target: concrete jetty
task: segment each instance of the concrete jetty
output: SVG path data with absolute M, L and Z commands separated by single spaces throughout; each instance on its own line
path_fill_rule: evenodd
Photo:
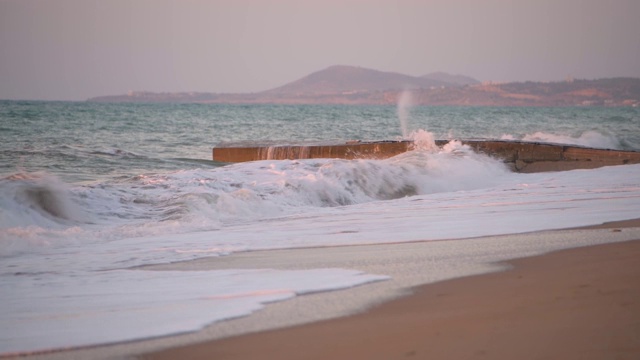
M 640 152 L 591 148 L 578 146 L 533 142 L 489 140 L 461 140 L 462 143 L 477 151 L 502 160 L 514 171 L 521 172 L 532 172 L 557 171 L 579 169 L 590 169 L 605 166 L 640 163 Z M 212 155 L 214 161 L 225 162 L 243 162 L 247 161 L 322 158 L 363 159 L 381 159 L 391 157 L 413 149 L 415 144 L 411 141 L 388 141 L 370 142 L 350 141 L 342 143 L 282 145 L 246 146 L 223 145 L 213 148 Z M 444 146 L 449 140 L 436 140 L 436 146 Z

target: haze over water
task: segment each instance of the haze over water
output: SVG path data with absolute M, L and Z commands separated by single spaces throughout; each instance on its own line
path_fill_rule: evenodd
M 315 269 L 296 271 L 242 269 L 199 272 L 157 272 L 130 269 L 138 265 L 173 262 L 208 256 L 227 256 L 236 252 L 266 249 L 465 238 L 569 227 L 635 218 L 640 211 L 640 165 L 552 173 L 520 174 L 510 173 L 501 162 L 470 150 L 454 139 L 510 139 L 584 145 L 602 148 L 640 150 L 640 108 L 478 108 L 302 105 L 113 104 L 0 101 L 0 274 L 0 322 L 7 325 L 0 332 L 0 354 L 130 340 L 194 331 L 212 322 L 249 314 L 269 302 L 311 292 L 343 288 L 387 279 L 386 274 L 365 274 L 349 269 Z M 411 137 L 424 143 L 420 149 L 385 160 L 310 159 L 223 164 L 211 161 L 211 148 L 220 143 L 241 142 L 245 144 L 361 140 L 392 140 Z M 454 140 L 441 149 L 429 144 L 431 138 Z M 548 244 L 531 243 L 526 251 L 547 249 Z M 514 245 L 509 257 L 525 252 Z M 472 247 L 473 240 L 458 240 Z

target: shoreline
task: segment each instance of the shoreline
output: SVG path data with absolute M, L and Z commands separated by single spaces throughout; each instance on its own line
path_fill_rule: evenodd
M 567 294 L 571 285 L 578 282 L 577 289 L 584 292 L 591 288 L 589 306 L 597 311 L 603 311 L 603 299 L 597 299 L 592 295 L 618 291 L 622 286 L 626 292 L 621 307 L 633 306 L 633 298 L 640 295 L 640 287 L 625 279 L 611 279 L 626 271 L 624 275 L 640 279 L 640 266 L 630 267 L 640 256 L 640 240 L 633 240 L 625 242 L 566 249 L 540 255 L 506 261 L 510 268 L 486 274 L 473 275 L 414 287 L 410 294 L 378 304 L 361 313 L 289 327 L 236 336 L 144 354 L 139 359 L 163 360 L 179 358 L 204 359 L 260 359 L 264 357 L 282 359 L 302 359 L 351 358 L 388 359 L 418 356 L 425 358 L 464 358 L 471 355 L 489 355 L 493 358 L 506 359 L 546 356 L 569 358 L 587 358 L 593 351 L 593 336 L 614 330 L 617 337 L 624 337 L 629 328 L 635 329 L 636 340 L 640 338 L 640 312 L 640 303 L 611 321 L 611 313 L 603 312 L 600 317 L 589 319 L 601 324 L 589 327 L 589 321 L 581 323 L 581 333 L 568 336 L 569 343 L 545 336 L 546 332 L 561 327 L 563 314 L 574 320 L 583 310 L 574 311 L 567 315 L 562 308 L 576 305 L 570 302 L 551 304 L 562 296 L 554 293 Z M 640 218 L 583 227 L 579 230 L 605 230 L 621 232 L 623 228 L 640 227 Z M 582 274 L 585 270 L 594 270 L 600 263 L 584 263 L 585 258 L 607 263 L 609 274 L 596 271 L 598 278 L 585 280 Z M 594 359 L 601 359 L 611 354 L 609 350 L 600 348 Z M 508 320 L 498 321 L 483 318 L 487 313 L 493 316 L 506 316 Z M 640 355 L 640 341 L 630 342 L 637 347 L 629 356 Z M 538 322 L 538 316 L 549 316 L 552 311 L 556 319 Z M 569 268 L 571 275 L 558 279 L 558 272 Z M 537 322 L 537 327 L 522 335 L 522 330 Z M 624 358 L 626 351 L 614 351 L 615 358 Z M 547 344 L 541 348 L 544 352 L 537 351 L 536 341 Z M 615 284 L 616 288 L 603 290 L 602 286 Z M 554 340 L 558 347 L 552 347 L 545 340 Z M 494 332 L 486 333 L 489 326 L 498 327 Z M 459 292 L 452 303 L 451 292 Z M 586 331 L 590 339 L 580 341 Z M 443 328 L 434 331 L 434 322 Z M 584 352 L 576 357 L 577 348 Z M 620 340 L 623 347 L 629 340 Z M 537 305 L 541 301 L 545 301 L 544 307 Z M 538 338 L 526 340 L 526 335 Z M 523 310 L 527 308 L 534 308 L 529 313 Z M 484 303 L 478 303 L 482 294 Z M 493 336 L 501 339 L 491 342 Z M 615 321 L 622 322 L 617 328 Z M 611 265 L 618 266 L 614 272 Z M 544 283 L 555 280 L 553 284 Z
M 493 359 L 526 359 L 549 358 L 580 359 L 633 359 L 640 355 L 640 284 L 640 267 L 636 264 L 640 255 L 640 240 L 569 249 L 533 257 L 509 261 L 515 267 L 508 271 L 466 277 L 418 287 L 413 294 L 385 303 L 363 313 L 294 327 L 251 334 L 186 346 L 143 355 L 141 359 L 163 360 L 180 358 L 201 359 L 291 359 L 364 358 L 368 359 L 423 358 L 451 358 L 460 359 L 486 356 Z
M 183 346 L 191 347 L 198 343 L 215 343 L 227 339 L 232 339 L 254 333 L 258 336 L 271 333 L 275 329 L 289 329 L 347 318 L 396 301 L 413 297 L 423 287 L 428 287 L 472 277 L 481 278 L 489 273 L 512 273 L 504 270 L 512 268 L 512 264 L 519 260 L 502 259 L 486 262 L 481 259 L 472 264 L 463 264 L 452 270 L 459 271 L 462 266 L 470 275 L 454 276 L 446 272 L 435 277 L 422 271 L 425 262 L 437 264 L 437 254 L 425 257 L 425 250 L 429 253 L 453 244 L 461 245 L 459 250 L 469 245 L 500 246 L 509 243 L 526 244 L 533 239 L 551 244 L 548 250 L 533 250 L 531 254 L 519 256 L 526 258 L 550 252 L 558 252 L 554 244 L 579 239 L 578 247 L 589 247 L 602 243 L 614 243 L 640 239 L 640 219 L 636 219 L 574 229 L 558 230 L 480 238 L 448 240 L 433 242 L 401 243 L 353 246 L 348 248 L 333 247 L 321 248 L 260 251 L 235 254 L 231 256 L 219 258 L 206 258 L 180 263 L 152 266 L 148 269 L 163 270 L 193 270 L 235 268 L 239 266 L 247 268 L 261 268 L 268 267 L 284 269 L 311 268 L 322 266 L 353 268 L 369 273 L 390 275 L 393 279 L 343 290 L 315 293 L 268 305 L 263 309 L 248 316 L 213 324 L 197 332 L 115 344 L 63 350 L 29 355 L 33 359 L 56 359 L 79 358 L 108 359 L 129 359 L 160 351 L 172 351 Z M 390 265 L 389 260 L 405 262 L 400 269 Z

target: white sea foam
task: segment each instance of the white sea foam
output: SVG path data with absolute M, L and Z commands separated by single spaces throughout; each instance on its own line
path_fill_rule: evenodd
M 38 275 L 36 281 L 24 281 L 25 274 L 5 279 L 2 285 L 4 289 L 12 288 L 18 291 L 3 292 L 0 320 L 3 325 L 0 331 L 0 354 L 101 344 L 147 338 L 193 331 L 201 328 L 213 322 L 247 315 L 261 308 L 269 302 L 280 301 L 305 293 L 346 288 L 374 281 L 385 280 L 385 276 L 366 275 L 357 271 L 338 269 L 323 269 L 296 271 L 262 269 L 258 270 L 234 270 L 175 272 L 116 270 L 93 273 L 63 275 L 46 273 Z M 99 325 L 99 332 L 94 328 Z

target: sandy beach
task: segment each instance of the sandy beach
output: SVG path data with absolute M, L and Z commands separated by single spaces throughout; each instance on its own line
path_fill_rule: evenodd
M 234 337 L 147 354 L 143 359 L 400 359 L 413 358 L 436 359 L 638 359 L 640 353 L 640 240 L 559 251 L 540 256 L 510 261 L 514 268 L 507 271 L 446 281 L 417 288 L 414 294 L 375 307 L 361 314 L 301 326 Z M 636 220 L 593 227 L 623 231 L 620 226 L 638 226 L 640 222 Z
M 262 251 L 239 253 L 228 256 L 144 267 L 148 270 L 192 270 L 242 268 L 298 269 L 332 267 L 357 269 L 367 273 L 388 275 L 390 279 L 348 289 L 310 294 L 271 304 L 249 316 L 213 324 L 197 332 L 132 342 L 32 354 L 30 359 L 273 359 L 367 358 L 372 359 L 419 358 L 441 359 L 446 358 L 538 359 L 553 358 L 580 359 L 637 359 L 640 354 L 640 242 L 640 220 L 630 220 L 576 229 L 558 230 L 458 240 Z M 463 255 L 464 262 L 453 264 L 446 258 L 453 252 Z M 526 257 L 516 260 L 508 250 L 511 246 Z M 573 241 L 580 247 L 568 249 L 566 244 Z M 472 275 L 459 278 L 461 271 Z

